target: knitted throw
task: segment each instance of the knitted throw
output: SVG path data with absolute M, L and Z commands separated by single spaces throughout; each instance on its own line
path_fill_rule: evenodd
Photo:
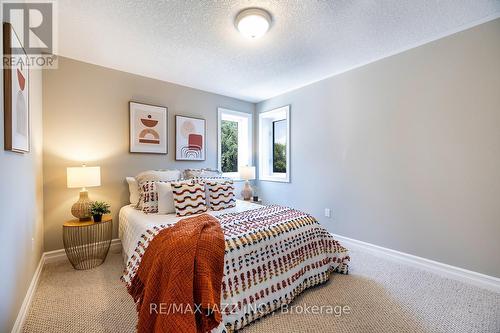
M 141 264 L 128 289 L 136 303 L 139 319 L 137 328 L 139 333 L 154 332 L 181 332 L 185 333 L 196 332 L 208 332 L 219 325 L 222 319 L 220 310 L 221 286 L 223 276 L 225 244 L 223 232 L 217 219 L 207 214 L 183 219 L 174 225 L 159 232 L 149 245 L 143 256 Z

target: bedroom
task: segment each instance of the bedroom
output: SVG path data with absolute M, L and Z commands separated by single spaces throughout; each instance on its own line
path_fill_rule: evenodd
M 195 318 L 219 331 L 264 332 L 500 332 L 500 130 L 500 4 L 499 0 L 421 1 L 133 1 L 46 1 L 2 2 L 4 69 L 0 144 L 1 210 L 0 235 L 3 272 L 0 287 L 0 332 L 132 332 L 165 331 L 207 331 L 196 326 Z M 168 279 L 158 279 L 160 292 L 145 293 L 155 288 L 144 283 L 146 272 L 176 277 L 185 290 L 173 301 Z M 211 300 L 201 308 L 213 313 L 195 311 L 200 293 Z M 163 240 L 167 255 L 156 255 L 157 246 Z M 161 258 L 161 265 L 152 265 L 152 258 Z M 208 270 L 199 274 L 190 269 Z

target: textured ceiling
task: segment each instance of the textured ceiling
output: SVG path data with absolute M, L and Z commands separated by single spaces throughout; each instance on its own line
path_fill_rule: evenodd
M 169 1 L 137 0 L 58 0 L 59 43 L 59 55 L 104 66 L 254 102 L 263 100 L 321 79 L 447 35 L 500 16 L 500 0 L 279 0 L 257 1 L 173 0 Z M 233 21 L 238 11 L 248 7 L 266 8 L 274 17 L 269 33 L 259 40 L 246 40 L 234 28 Z

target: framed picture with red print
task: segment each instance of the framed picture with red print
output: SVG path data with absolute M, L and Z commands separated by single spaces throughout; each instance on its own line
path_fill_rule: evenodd
M 204 161 L 206 153 L 206 123 L 205 119 L 176 115 L 176 160 L 183 161 Z

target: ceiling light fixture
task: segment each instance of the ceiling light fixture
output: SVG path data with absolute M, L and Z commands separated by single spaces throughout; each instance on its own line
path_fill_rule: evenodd
M 244 36 L 248 38 L 255 39 L 262 37 L 269 29 L 271 22 L 271 15 L 266 11 L 262 9 L 254 8 L 249 8 L 241 11 L 237 16 L 235 21 L 235 25 L 239 32 Z

